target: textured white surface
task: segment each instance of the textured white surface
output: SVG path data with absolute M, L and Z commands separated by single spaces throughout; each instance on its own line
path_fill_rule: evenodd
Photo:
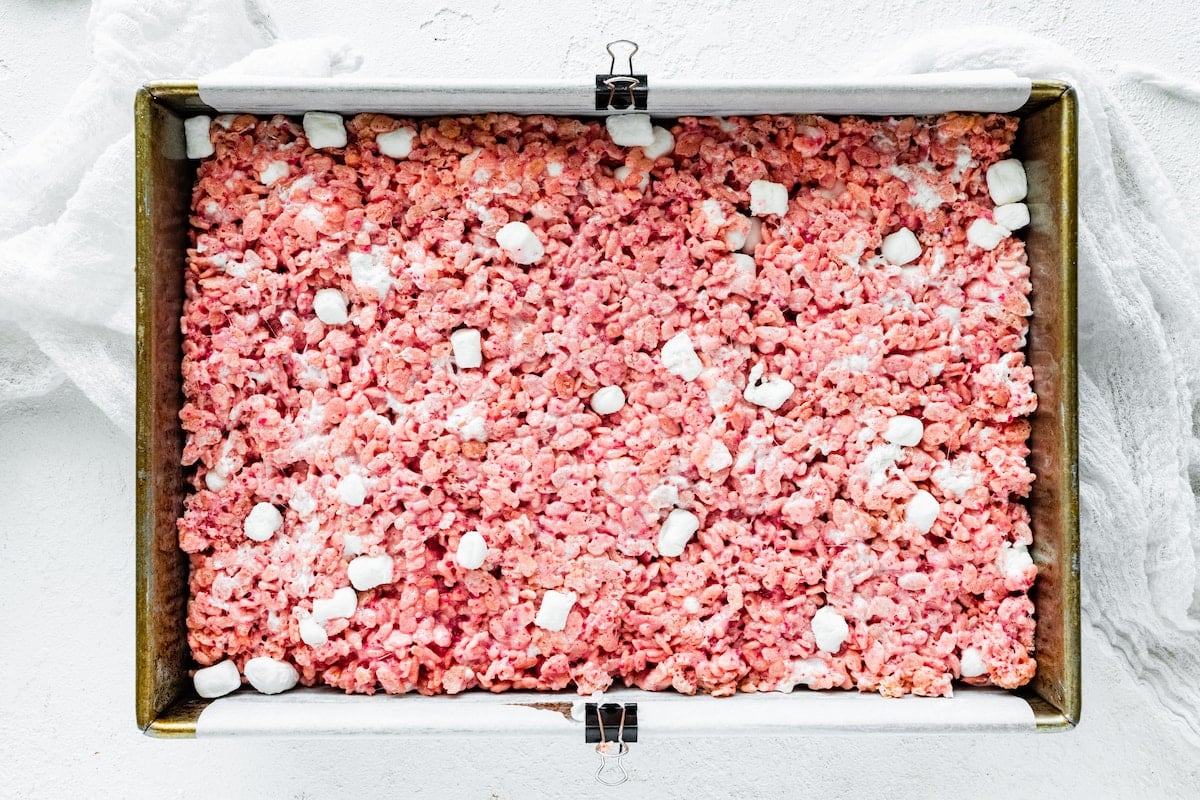
M 516 738 L 499 744 L 469 744 L 471 770 L 462 770 L 463 745 L 438 739 L 399 748 L 394 742 L 263 741 L 166 743 L 141 738 L 132 723 L 133 446 L 73 389 L 63 388 L 34 405 L 9 406 L 0 421 L 0 486 L 0 608 L 19 608 L 21 597 L 67 598 L 87 588 L 87 606 L 47 600 L 34 615 L 11 615 L 1 657 L 0 785 L 5 797 L 349 797 L 385 794 L 431 797 L 616 796 L 590 782 L 598 759 L 582 744 Z M 1055 39 L 1101 70 L 1154 150 L 1186 208 L 1200 207 L 1198 108 L 1120 80 L 1112 64 L 1124 59 L 1196 79 L 1200 24 L 1187 0 L 1145 5 L 1111 1 L 961 3 L 948 0 L 903 0 L 883 6 L 858 0 L 806 4 L 803 14 L 781 0 L 738 7 L 714 0 L 614 7 L 569 0 L 547 15 L 532 4 L 501 2 L 460 4 L 363 2 L 351 20 L 332 24 L 328 2 L 290 0 L 271 15 L 287 36 L 349 35 L 361 46 L 371 75 L 424 75 L 436 63 L 442 77 L 533 76 L 594 72 L 604 40 L 630 35 L 644 45 L 636 65 L 654 75 L 681 77 L 809 76 L 829 73 L 952 20 L 1014 25 Z M 630 797 L 943 796 L 969 791 L 973 797 L 1073 796 L 1191 796 L 1200 777 L 1200 750 L 1090 624 L 1084 631 L 1085 709 L 1081 728 L 1060 736 L 766 738 L 752 742 L 676 741 L 636 745 L 627 761 L 634 778 L 621 792 Z M 65 103 L 90 66 L 83 3 L 18 1 L 0 6 L 0 155 L 28 141 Z M 40 570 L 47 541 L 70 546 L 77 572 L 69 586 Z M 1165 592 L 1170 571 L 1153 574 L 1149 590 Z M 63 657 L 65 642 L 87 659 L 87 669 Z

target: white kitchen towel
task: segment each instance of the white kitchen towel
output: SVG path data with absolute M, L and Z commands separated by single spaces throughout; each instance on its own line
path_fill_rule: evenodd
M 1200 538 L 1193 484 L 1200 481 L 1197 393 L 1200 388 L 1200 251 L 1193 227 L 1148 147 L 1098 75 L 1062 49 L 1011 30 L 963 30 L 910 42 L 872 67 L 882 75 L 1003 66 L 1031 76 L 1064 78 L 1080 90 L 1080 260 L 1081 434 L 1085 616 L 1127 660 L 1132 679 L 1148 685 L 1191 737 L 1200 744 Z M 133 271 L 131 104 L 134 88 L 146 79 L 199 74 L 221 67 L 275 37 L 254 0 L 196 0 L 187 4 L 130 0 L 96 0 L 90 24 L 97 68 L 41 138 L 0 161 L 0 402 L 46 393 L 67 376 L 125 431 L 133 431 Z M 255 55 L 241 66 L 250 73 L 269 65 L 276 74 L 330 74 L 355 67 L 359 61 L 342 43 L 325 42 Z M 1146 82 L 1190 98 L 1187 84 L 1161 79 Z

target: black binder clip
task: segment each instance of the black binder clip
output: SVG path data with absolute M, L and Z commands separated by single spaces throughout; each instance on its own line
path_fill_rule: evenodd
M 585 708 L 585 743 L 597 742 L 596 751 L 601 758 L 601 763 L 595 775 L 596 781 L 607 786 L 616 786 L 624 783 L 630 778 L 622 763 L 622 759 L 629 753 L 628 741 L 637 742 L 637 704 L 607 703 L 602 704 L 586 703 Z
M 646 110 L 648 101 L 648 78 L 646 74 L 634 74 L 633 69 L 632 58 L 639 48 L 637 44 L 629 40 L 617 40 L 605 46 L 611 58 L 609 74 L 596 74 L 595 109 L 599 111 L 631 109 Z M 626 57 L 627 71 L 619 73 L 615 69 L 617 56 L 613 50 L 614 45 L 627 44 L 633 48 Z

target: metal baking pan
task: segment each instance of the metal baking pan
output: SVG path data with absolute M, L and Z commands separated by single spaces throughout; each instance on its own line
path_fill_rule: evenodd
M 178 414 L 183 402 L 180 372 L 183 277 L 188 241 L 188 211 L 196 165 L 184 157 L 183 119 L 194 114 L 237 111 L 294 112 L 308 107 L 414 115 L 495 110 L 587 113 L 591 98 L 575 84 L 505 87 L 489 83 L 473 93 L 449 87 L 395 83 L 337 94 L 293 81 L 253 93 L 226 91 L 218 108 L 208 104 L 196 82 L 161 82 L 145 85 L 136 96 L 137 327 L 136 560 L 136 721 L 145 734 L 158 737 L 195 737 L 198 720 L 210 703 L 193 694 L 186 634 L 188 560 L 178 547 L 176 526 L 186 491 L 181 456 L 184 440 Z M 1037 675 L 1030 685 L 1002 700 L 1020 699 L 1030 727 L 1042 731 L 1067 730 L 1078 722 L 1081 704 L 1076 313 L 1076 96 L 1068 84 L 1034 80 L 1016 114 L 1022 119 L 1015 150 L 1028 170 L 1030 222 L 1026 235 L 1033 288 L 1027 353 L 1040 403 L 1031 419 L 1030 464 L 1037 477 L 1028 501 L 1034 537 L 1032 554 L 1040 572 L 1035 586 Z M 569 723 L 572 696 L 548 694 L 535 697 L 474 693 L 477 700 L 409 697 L 345 697 L 335 690 L 307 690 L 300 699 L 319 698 L 327 711 L 335 696 L 350 708 L 384 714 L 377 725 L 312 729 L 310 733 L 481 733 L 478 711 L 488 704 L 542 710 L 546 733 Z M 651 87 L 649 112 L 666 117 L 692 113 L 854 112 L 862 84 L 785 85 Z M 833 726 L 801 728 L 795 712 L 774 713 L 802 697 L 858 693 L 798 692 L 790 696 L 762 695 L 719 699 L 668 697 L 657 718 L 674 733 L 704 734 L 704 726 L 680 719 L 675 709 L 703 708 L 708 717 L 722 709 L 755 723 L 742 733 L 856 729 Z M 855 707 L 860 730 L 954 731 L 940 699 L 893 701 L 870 696 Z M 893 113 L 932 113 L 947 95 L 935 95 L 899 78 L 888 84 L 898 101 Z M 420 724 L 397 724 L 388 708 L 419 712 Z M 893 710 L 938 709 L 920 724 Z M 261 697 L 252 707 L 259 716 L 282 699 Z M 644 710 L 645 735 L 649 736 L 655 715 Z M 805 108 L 793 107 L 792 96 L 808 98 Z M 521 732 L 537 732 L 539 725 L 521 723 Z M 849 708 L 844 701 L 828 700 L 828 707 Z M 983 110 L 964 105 L 941 110 Z M 246 732 L 280 732 L 268 726 Z

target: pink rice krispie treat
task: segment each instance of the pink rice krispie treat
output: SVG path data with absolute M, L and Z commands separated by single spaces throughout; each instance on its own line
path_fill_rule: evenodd
M 1034 675 L 1029 514 L 1021 503 L 1034 478 L 1026 464 L 1032 373 L 1023 358 L 1031 289 L 1024 245 L 1007 227 L 1020 211 L 989 197 L 988 168 L 1009 157 L 1017 120 L 998 114 L 889 119 L 790 117 L 681 119 L 668 128 L 634 130 L 639 146 L 621 146 L 601 121 L 499 115 L 414 121 L 367 114 L 347 119 L 340 147 L 335 114 L 309 120 L 226 115 L 211 122 L 212 156 L 200 164 L 193 197 L 184 319 L 185 464 L 196 466 L 178 535 L 191 560 L 189 643 L 199 665 L 267 657 L 293 665 L 301 682 L 366 693 L 573 688 L 584 695 L 621 684 L 686 693 L 851 688 L 887 694 L 950 695 L 953 679 L 1016 688 Z

